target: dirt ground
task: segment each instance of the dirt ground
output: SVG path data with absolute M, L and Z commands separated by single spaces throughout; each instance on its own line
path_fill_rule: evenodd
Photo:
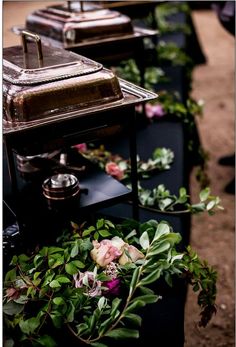
M 209 264 L 213 265 L 218 270 L 218 293 L 217 300 L 218 312 L 207 328 L 198 329 L 195 324 L 198 320 L 199 310 L 197 306 L 195 294 L 189 291 L 186 308 L 185 328 L 186 340 L 185 347 L 231 347 L 235 345 L 234 330 L 235 313 L 234 301 L 234 200 L 236 196 L 224 193 L 224 186 L 234 177 L 234 168 L 221 166 L 217 162 L 220 157 L 232 153 L 234 149 L 234 118 L 235 114 L 234 105 L 234 52 L 235 44 L 234 37 L 227 33 L 219 23 L 214 12 L 209 11 L 193 11 L 193 18 L 204 52 L 207 58 L 207 64 L 196 67 L 193 76 L 193 87 L 192 96 L 196 99 L 201 99 L 205 100 L 204 117 L 198 123 L 200 135 L 204 147 L 210 154 L 209 168 L 208 173 L 210 177 L 212 194 L 220 196 L 224 210 L 211 217 L 207 215 L 193 216 L 192 223 L 191 245 L 201 257 L 208 260 Z M 4 2 L 3 11 L 3 47 L 19 44 L 19 37 L 9 32 L 12 25 L 24 23 L 25 16 L 34 9 L 39 8 L 43 2 L 27 2 L 16 9 L 16 2 Z M 191 189 L 193 202 L 198 191 L 198 185 L 195 180 L 194 171 L 191 178 Z M 47 5 L 52 4 L 47 1 Z
M 196 303 L 195 294 L 189 291 L 187 302 L 185 331 L 186 339 L 185 347 L 230 347 L 235 346 L 234 324 L 235 320 L 234 285 L 234 257 L 235 253 L 234 242 L 235 212 L 234 208 L 235 196 L 224 192 L 224 187 L 234 176 L 234 168 L 219 165 L 217 161 L 222 156 L 232 154 L 235 148 L 234 141 L 234 132 L 235 128 L 234 119 L 235 115 L 234 102 L 234 92 L 235 64 L 234 59 L 235 39 L 221 25 L 213 11 L 194 11 L 193 18 L 203 50 L 207 58 L 207 64 L 196 67 L 193 76 L 193 87 L 192 96 L 196 99 L 203 99 L 205 103 L 203 119 L 197 122 L 203 146 L 210 154 L 208 173 L 211 181 L 210 187 L 213 194 L 221 198 L 225 210 L 213 216 L 203 215 L 192 217 L 191 245 L 203 259 L 207 259 L 209 263 L 218 270 L 218 289 L 217 302 L 218 310 L 216 315 L 207 328 L 199 329 L 193 324 L 197 322 L 199 312 Z M 198 189 L 193 171 L 191 180 L 192 201 L 196 195 Z

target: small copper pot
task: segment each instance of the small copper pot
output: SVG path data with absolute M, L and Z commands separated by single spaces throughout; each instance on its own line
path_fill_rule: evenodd
M 78 180 L 74 175 L 66 173 L 59 173 L 48 178 L 43 182 L 42 186 L 44 195 L 47 199 L 55 201 L 64 201 L 76 196 L 79 194 L 80 189 Z

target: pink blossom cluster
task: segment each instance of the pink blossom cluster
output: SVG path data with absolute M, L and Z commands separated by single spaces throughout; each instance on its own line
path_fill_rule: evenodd
M 125 242 L 119 237 L 115 236 L 111 240 L 105 239 L 100 242 L 93 240 L 93 248 L 90 253 L 91 257 L 97 265 L 104 268 L 104 274 L 108 276 L 110 280 L 102 282 L 96 279 L 96 273 L 89 271 L 83 272 L 85 273 L 80 272 L 74 276 L 75 286 L 77 288 L 85 288 L 85 294 L 91 297 L 104 295 L 109 294 L 114 295 L 118 295 L 120 290 L 120 280 L 118 277 L 118 271 L 117 269 L 118 265 L 124 265 L 127 263 L 135 262 L 140 259 L 144 258 L 143 253 L 139 251 L 136 247 Z
M 157 118 L 163 117 L 165 114 L 165 112 L 162 105 L 158 103 L 153 105 L 154 104 L 148 103 L 146 103 L 145 106 L 145 113 L 147 118 L 151 119 L 156 117 Z M 136 108 L 136 111 L 141 113 L 142 111 L 142 105 L 138 105 Z
M 121 180 L 124 178 L 124 171 L 120 169 L 120 167 L 114 162 L 108 162 L 105 167 L 106 172 L 110 175 L 116 179 L 120 181 Z

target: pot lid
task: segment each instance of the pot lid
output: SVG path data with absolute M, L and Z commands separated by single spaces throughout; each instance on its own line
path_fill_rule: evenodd
M 31 85 L 60 80 L 73 77 L 86 75 L 97 72 L 103 69 L 103 65 L 95 62 L 89 59 L 69 51 L 45 46 L 41 44 L 40 36 L 25 32 L 27 35 L 36 40 L 37 45 L 31 42 L 26 45 L 25 43 L 26 50 L 24 51 L 23 47 L 19 46 L 9 47 L 3 49 L 3 79 L 15 85 Z

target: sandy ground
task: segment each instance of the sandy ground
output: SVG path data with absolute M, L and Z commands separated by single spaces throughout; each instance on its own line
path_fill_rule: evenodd
M 235 196 L 224 193 L 224 187 L 234 176 L 234 168 L 218 165 L 217 161 L 222 156 L 228 155 L 234 152 L 234 132 L 235 128 L 234 119 L 235 115 L 234 102 L 234 69 L 235 65 L 234 58 L 235 40 L 220 24 L 214 12 L 210 11 L 193 11 L 193 18 L 203 50 L 207 58 L 207 64 L 195 68 L 193 76 L 193 87 L 192 96 L 196 99 L 201 99 L 205 100 L 204 117 L 198 123 L 199 130 L 203 146 L 210 154 L 208 173 L 211 181 L 210 187 L 213 194 L 220 196 L 224 210 L 211 217 L 207 215 L 193 216 L 192 225 L 191 245 L 203 259 L 207 259 L 209 263 L 218 270 L 218 293 L 217 300 L 218 312 L 207 328 L 197 329 L 193 323 L 197 321 L 199 313 L 194 294 L 189 291 L 186 309 L 186 323 L 185 328 L 186 340 L 185 347 L 230 347 L 235 346 L 234 324 L 235 320 L 234 315 L 235 310 L 234 301 L 234 229 L 235 215 L 234 208 Z M 196 196 L 198 189 L 193 173 L 191 179 L 192 200 Z
M 192 97 L 205 100 L 204 117 L 198 123 L 200 134 L 204 148 L 210 152 L 209 171 L 212 193 L 221 197 L 225 210 L 212 217 L 205 215 L 193 217 L 191 243 L 193 248 L 205 259 L 218 270 L 218 295 L 217 300 L 218 310 L 217 314 L 207 328 L 200 330 L 196 328 L 199 312 L 196 302 L 195 294 L 189 291 L 186 309 L 186 323 L 185 327 L 186 339 L 185 347 L 234 347 L 234 200 L 234 195 L 224 194 L 224 187 L 234 176 L 234 168 L 217 165 L 217 161 L 221 156 L 231 154 L 234 150 L 234 51 L 235 43 L 234 38 L 222 28 L 213 12 L 209 11 L 197 11 L 192 14 L 204 52 L 207 58 L 207 64 L 195 68 L 193 76 L 193 88 Z M 29 12 L 42 6 L 42 2 L 26 2 L 16 7 L 17 3 L 11 1 L 3 4 L 3 47 L 20 44 L 19 37 L 11 33 L 10 28 L 17 24 L 24 24 L 24 19 Z M 191 180 L 191 187 L 193 202 L 198 191 L 198 185 L 195 180 L 193 172 Z M 47 5 L 53 4 L 47 1 Z

